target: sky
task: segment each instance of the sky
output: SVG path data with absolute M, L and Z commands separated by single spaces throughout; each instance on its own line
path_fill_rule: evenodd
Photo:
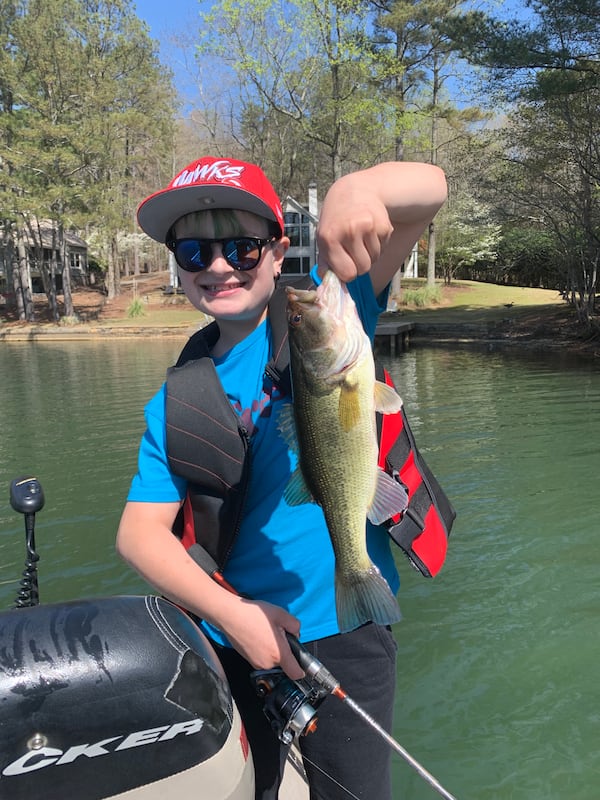
M 202 4 L 197 0 L 141 0 L 137 0 L 133 3 L 137 16 L 149 26 L 150 36 L 160 43 L 160 60 L 174 71 L 176 86 L 185 98 L 193 97 L 194 89 L 192 78 L 193 70 L 193 33 L 198 27 L 198 16 L 202 6 L 207 7 L 210 3 Z
M 200 8 L 199 0 L 169 0 L 165 4 L 165 0 L 138 0 L 134 3 L 136 10 L 137 16 L 149 25 L 151 36 L 156 39 L 161 40 L 174 32 L 186 30 L 186 23 L 196 19 Z
M 155 0 L 134 0 L 133 5 L 139 18 L 148 24 L 151 37 L 159 43 L 160 60 L 173 71 L 176 87 L 183 102 L 182 112 L 195 108 L 198 95 L 194 57 L 194 40 L 199 28 L 199 12 L 209 10 L 214 0 Z M 525 11 L 525 0 L 504 0 L 501 9 L 495 0 L 480 0 L 492 13 L 513 16 L 517 11 L 522 18 Z

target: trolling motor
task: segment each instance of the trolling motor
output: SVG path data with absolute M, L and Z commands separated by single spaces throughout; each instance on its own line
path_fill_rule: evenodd
M 43 508 L 45 500 L 43 490 L 37 478 L 29 476 L 25 476 L 13 480 L 10 485 L 10 502 L 13 509 L 18 512 L 23 514 L 25 518 L 26 542 L 26 560 L 19 591 L 14 608 L 32 607 L 39 604 L 39 596 L 37 566 L 39 558 L 35 548 L 35 534 L 34 530 L 35 514 Z

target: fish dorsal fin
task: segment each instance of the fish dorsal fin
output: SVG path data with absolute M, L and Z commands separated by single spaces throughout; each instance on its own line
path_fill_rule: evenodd
M 351 431 L 359 422 L 361 410 L 359 388 L 357 381 L 345 380 L 340 386 L 340 390 L 338 410 L 339 419 L 341 428 L 346 432 Z
M 381 381 L 375 381 L 374 388 L 374 398 L 375 410 L 381 413 L 386 414 L 395 413 L 399 412 L 403 404 L 402 400 L 393 387 Z
M 381 524 L 393 516 L 402 512 L 408 507 L 408 495 L 404 487 L 397 481 L 380 468 L 378 468 L 377 477 L 377 484 L 373 499 L 367 513 L 368 519 L 375 525 Z

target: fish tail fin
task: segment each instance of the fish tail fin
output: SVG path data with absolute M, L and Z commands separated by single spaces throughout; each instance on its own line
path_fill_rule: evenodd
M 374 564 L 369 569 L 353 574 L 347 579 L 337 570 L 335 583 L 336 595 L 336 607 L 340 632 L 347 632 L 371 621 L 381 625 L 389 625 L 399 621 L 402 617 L 397 601 L 385 579 Z

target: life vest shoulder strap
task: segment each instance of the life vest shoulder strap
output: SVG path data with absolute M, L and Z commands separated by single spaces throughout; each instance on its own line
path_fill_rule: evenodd
M 222 569 L 234 544 L 242 517 L 250 475 L 249 442 L 248 433 L 224 392 L 210 354 L 219 337 L 218 324 L 213 322 L 193 334 L 185 345 L 175 365 L 167 373 L 167 456 L 171 470 L 188 481 L 188 493 L 173 529 L 191 555 L 204 567 L 207 553 L 209 562 Z M 283 393 L 291 394 L 287 320 L 285 310 L 287 300 L 284 281 L 274 292 L 269 305 L 273 356 L 265 369 Z M 299 288 L 307 288 L 313 283 L 309 275 L 292 283 Z
M 213 323 L 192 336 L 184 348 L 176 364 L 167 372 L 166 422 L 167 458 L 173 473 L 188 480 L 188 492 L 183 506 L 175 521 L 173 531 L 188 549 L 199 541 L 220 568 L 226 562 L 235 538 L 249 476 L 249 468 L 246 457 L 248 434 L 223 391 L 210 355 L 210 349 L 219 337 L 218 328 Z
M 289 396 L 292 395 L 290 369 L 290 354 L 288 342 L 288 327 L 286 311 L 287 300 L 286 285 L 290 285 L 300 289 L 308 289 L 314 285 L 310 274 L 300 279 L 288 280 L 283 279 L 278 286 L 269 303 L 269 317 L 271 328 L 273 351 L 272 357 L 266 366 L 265 371 L 283 393 Z

